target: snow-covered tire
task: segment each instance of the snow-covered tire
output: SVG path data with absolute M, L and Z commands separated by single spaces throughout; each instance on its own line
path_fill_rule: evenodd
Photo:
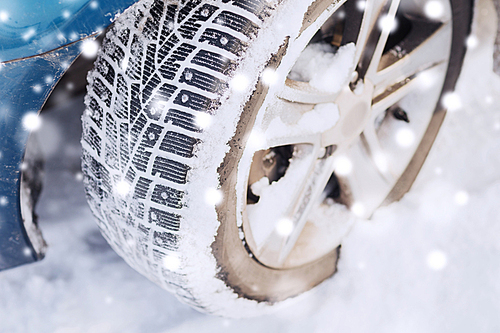
M 85 101 L 87 107 L 83 117 L 83 172 L 88 201 L 104 236 L 116 252 L 138 271 L 162 287 L 173 292 L 182 300 L 205 312 L 237 317 L 258 314 L 276 304 L 309 290 L 335 273 L 340 246 L 336 246 L 321 257 L 304 264 L 278 269 L 263 264 L 254 257 L 246 242 L 239 209 L 242 194 L 238 166 L 244 155 L 249 137 L 259 112 L 275 99 L 276 91 L 262 76 L 266 69 L 272 69 L 284 79 L 302 50 L 315 33 L 339 6 L 339 2 L 322 0 L 142 0 L 118 18 L 106 36 L 94 68 L 88 75 L 88 92 Z M 457 78 L 463 56 L 463 40 L 470 18 L 470 3 L 465 9 L 452 5 L 454 15 L 460 11 L 458 22 L 466 28 L 455 27 L 452 57 L 443 91 L 451 90 Z M 423 160 L 410 171 L 411 183 Z M 400 187 L 395 197 L 406 190 Z

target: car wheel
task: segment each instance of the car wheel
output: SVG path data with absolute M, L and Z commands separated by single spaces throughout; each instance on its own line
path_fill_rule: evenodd
M 257 314 L 313 288 L 335 273 L 342 240 L 357 217 L 369 218 L 377 207 L 400 198 L 411 186 L 433 142 L 445 113 L 442 97 L 452 91 L 459 74 L 471 17 L 471 3 L 453 0 L 413 1 L 252 0 L 184 1 L 140 1 L 120 17 L 107 34 L 99 56 L 90 75 L 83 124 L 83 168 L 88 201 L 106 240 L 131 266 L 184 301 L 203 311 L 236 317 Z

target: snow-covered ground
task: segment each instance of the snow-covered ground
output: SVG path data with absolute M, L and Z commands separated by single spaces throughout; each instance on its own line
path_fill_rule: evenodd
M 475 31 L 480 43 L 469 52 L 457 92 L 462 106 L 449 113 L 427 162 L 412 189 L 401 201 L 380 209 L 370 221 L 359 221 L 344 242 L 337 274 L 304 300 L 269 316 L 240 320 L 229 320 L 198 313 L 132 270 L 110 248 L 100 234 L 85 201 L 79 168 L 79 115 L 83 104 L 81 99 L 75 99 L 44 115 L 42 133 L 50 133 L 44 145 L 48 159 L 45 189 L 39 206 L 40 224 L 49 246 L 47 257 L 41 262 L 0 273 L 0 332 L 152 332 L 451 332 L 500 332 L 500 78 L 492 74 L 492 41 L 491 24 L 483 21 L 485 27 Z

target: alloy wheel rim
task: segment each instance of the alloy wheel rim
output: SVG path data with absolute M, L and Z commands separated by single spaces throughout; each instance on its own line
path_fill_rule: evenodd
M 354 60 L 338 90 L 319 89 L 310 81 L 293 80 L 290 73 L 277 90 L 275 101 L 266 109 L 261 121 L 254 128 L 244 153 L 253 155 L 253 161 L 245 166 L 247 174 L 243 202 L 240 235 L 250 255 L 265 266 L 280 269 L 297 267 L 316 260 L 337 247 L 357 216 L 367 218 L 382 203 L 410 162 L 429 123 L 439 99 L 447 68 L 451 42 L 451 8 L 447 2 L 433 2 L 441 4 L 439 16 L 429 12 L 425 5 L 413 7 L 406 1 L 368 1 L 362 11 L 360 3 L 349 0 L 319 27 L 312 27 L 310 47 L 319 33 L 328 35 L 327 25 L 334 30 L 330 40 L 337 45 L 335 56 L 347 49 Z M 301 130 L 300 121 L 304 117 L 316 117 L 321 123 L 316 130 Z M 324 215 L 314 218 L 320 220 L 333 211 L 334 221 L 324 223 L 312 220 L 319 210 Z M 284 160 L 283 151 L 290 156 L 282 171 L 276 170 L 276 160 Z M 399 32 L 393 24 L 410 25 L 403 37 L 394 38 Z M 334 33 L 342 24 L 342 39 Z M 353 41 L 357 42 L 354 50 L 348 50 Z M 430 52 L 443 45 L 442 52 Z M 423 97 L 428 99 L 422 103 L 415 103 Z M 355 28 L 348 26 L 346 22 L 354 22 Z

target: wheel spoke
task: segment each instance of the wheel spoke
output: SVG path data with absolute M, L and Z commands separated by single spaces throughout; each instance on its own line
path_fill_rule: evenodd
M 251 136 L 250 140 L 257 143 L 256 148 L 261 149 L 294 144 L 309 143 L 315 145 L 320 145 L 321 141 L 321 133 L 334 127 L 338 121 L 339 117 L 338 107 L 334 103 L 317 104 L 319 105 L 295 103 L 280 99 L 277 99 L 272 105 L 268 106 L 264 115 L 262 118 L 262 122 L 257 131 L 253 132 L 252 136 L 255 135 L 255 141 Z
M 358 79 L 363 80 L 368 73 L 376 70 L 386 43 L 388 37 L 392 27 L 399 4 L 399 0 L 371 1 L 366 9 L 357 41 L 357 50 L 356 54 L 357 64 L 356 71 L 358 74 Z
M 279 92 L 277 96 L 282 99 L 291 102 L 305 104 L 333 103 L 337 97 L 338 93 L 333 93 L 323 92 L 311 86 L 309 83 L 292 80 L 287 77 L 283 90 Z
M 399 55 L 397 60 L 391 60 L 391 65 L 375 73 L 370 73 L 369 79 L 373 84 L 375 88 L 375 96 L 379 96 L 388 90 L 398 85 L 402 86 L 401 83 L 406 82 L 423 72 L 447 61 L 447 52 L 435 52 L 442 49 L 451 34 L 451 24 L 442 24 L 439 28 L 435 30 L 428 36 L 419 45 L 414 47 L 409 53 Z M 393 57 L 388 51 L 388 57 Z
M 361 136 L 362 143 L 365 145 L 369 152 L 370 157 L 380 173 L 388 182 L 392 182 L 395 178 L 390 167 L 386 154 L 382 148 L 377 134 L 375 129 L 374 122 L 370 121 L 365 128 Z
M 432 82 L 425 82 L 433 79 L 432 76 L 427 77 L 419 75 L 426 72 L 430 73 L 432 69 L 446 62 L 446 55 L 434 51 L 447 39 L 449 32 L 449 25 L 442 25 L 436 31 L 410 53 L 393 63 L 392 65 L 377 73 L 370 75 L 370 80 L 375 86 L 375 92 L 373 101 L 372 114 L 373 119 L 400 100 L 410 92 L 418 88 L 432 85 Z
M 348 194 L 347 202 L 353 212 L 358 216 L 365 218 L 369 218 L 375 209 L 382 203 L 386 196 L 394 185 L 394 181 L 387 179 L 376 165 L 374 161 L 366 154 L 364 145 L 361 139 L 354 143 L 348 151 L 338 157 L 344 159 L 336 173 L 341 183 L 344 184 L 343 192 Z M 345 167 L 346 162 L 350 167 Z
M 449 22 L 438 22 L 420 18 L 404 16 L 400 18 L 403 20 L 402 24 L 410 27 L 410 32 L 403 39 L 398 41 L 396 45 L 391 45 L 389 49 L 384 50 L 378 69 L 379 72 L 392 65 L 407 55 L 411 53 L 433 38 L 439 37 L 436 34 L 443 25 L 448 25 Z M 429 55 L 439 55 L 439 52 L 432 50 Z M 445 45 L 441 43 L 441 47 Z
M 413 75 L 391 86 L 386 88 L 382 93 L 374 97 L 372 104 L 372 120 L 374 121 L 379 115 L 390 107 L 398 102 L 418 85 L 418 81 L 415 75 Z

